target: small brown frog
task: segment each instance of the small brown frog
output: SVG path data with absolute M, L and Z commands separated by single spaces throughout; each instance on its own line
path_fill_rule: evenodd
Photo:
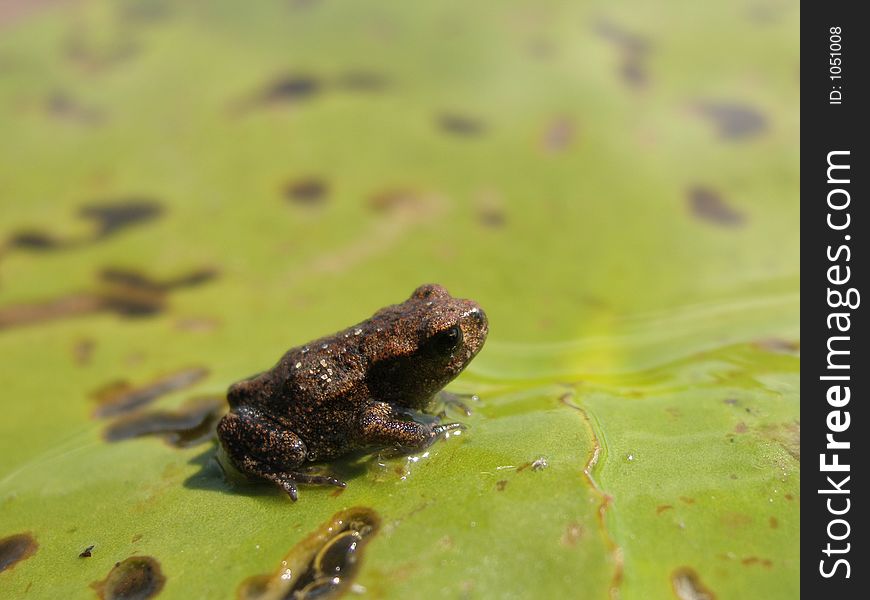
M 482 309 L 473 301 L 453 298 L 442 286 L 432 284 L 420 286 L 404 303 L 383 308 L 369 319 L 353 327 L 287 351 L 273 369 L 232 385 L 227 393 L 230 411 L 218 424 L 218 435 L 227 457 L 240 472 L 278 484 L 295 502 L 299 483 L 345 486 L 344 482 L 329 476 L 306 473 L 302 467 L 309 462 L 329 460 L 359 449 L 393 448 L 406 452 L 423 449 L 445 432 L 462 426 L 458 423 L 440 424 L 415 420 L 413 411 L 424 411 L 438 392 L 464 369 L 482 347 L 488 332 L 488 321 Z

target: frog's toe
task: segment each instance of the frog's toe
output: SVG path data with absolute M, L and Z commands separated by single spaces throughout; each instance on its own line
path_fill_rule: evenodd
M 263 474 L 264 478 L 274 483 L 279 487 L 295 502 L 298 497 L 296 482 L 295 478 L 287 474 L 281 473 Z
M 342 488 L 346 487 L 346 483 L 332 476 L 326 475 L 319 475 L 304 473 L 294 473 L 293 475 L 295 482 L 316 485 L 331 485 Z
M 449 408 L 462 413 L 466 416 L 471 416 L 473 413 L 472 409 L 461 399 L 466 398 L 473 400 L 478 400 L 477 395 L 461 395 L 450 392 L 442 391 L 437 396 L 437 400 L 441 407 L 438 416 L 445 417 Z

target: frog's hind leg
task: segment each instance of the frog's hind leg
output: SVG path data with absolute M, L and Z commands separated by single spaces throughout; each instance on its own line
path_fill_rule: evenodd
M 295 501 L 297 497 L 296 481 L 302 481 L 293 470 L 305 463 L 307 451 L 305 444 L 295 433 L 270 420 L 251 407 L 241 407 L 235 411 L 225 415 L 218 425 L 218 436 L 228 457 L 240 472 L 250 476 L 262 478 L 274 483 L 282 489 Z
M 308 473 L 295 470 L 306 463 L 307 449 L 303 441 L 293 432 L 269 419 L 252 407 L 240 407 L 224 416 L 218 426 L 218 435 L 227 455 L 239 471 L 247 475 L 264 479 L 276 484 L 293 500 L 297 500 L 297 484 L 330 485 L 345 487 L 345 483 L 331 476 Z

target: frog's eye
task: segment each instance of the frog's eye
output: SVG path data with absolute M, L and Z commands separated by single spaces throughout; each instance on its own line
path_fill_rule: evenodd
M 435 335 L 432 339 L 432 343 L 435 350 L 441 354 L 447 354 L 453 351 L 462 343 L 463 339 L 461 328 L 457 325 L 452 327 Z

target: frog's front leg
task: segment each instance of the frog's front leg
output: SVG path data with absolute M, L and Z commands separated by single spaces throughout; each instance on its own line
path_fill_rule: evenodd
M 435 441 L 442 433 L 456 429 L 465 428 L 461 423 L 452 423 L 440 425 L 417 422 L 398 412 L 391 405 L 380 402 L 370 402 L 362 413 L 359 424 L 360 442 L 364 445 L 387 447 L 396 447 L 404 451 L 422 450 Z
M 344 487 L 344 483 L 332 477 L 301 472 L 296 469 L 305 463 L 307 450 L 303 441 L 293 432 L 270 420 L 253 407 L 239 407 L 223 417 L 218 426 L 218 435 L 227 455 L 240 472 L 250 476 L 262 478 L 274 483 L 286 492 L 293 501 L 297 500 L 297 483 L 334 485 Z

